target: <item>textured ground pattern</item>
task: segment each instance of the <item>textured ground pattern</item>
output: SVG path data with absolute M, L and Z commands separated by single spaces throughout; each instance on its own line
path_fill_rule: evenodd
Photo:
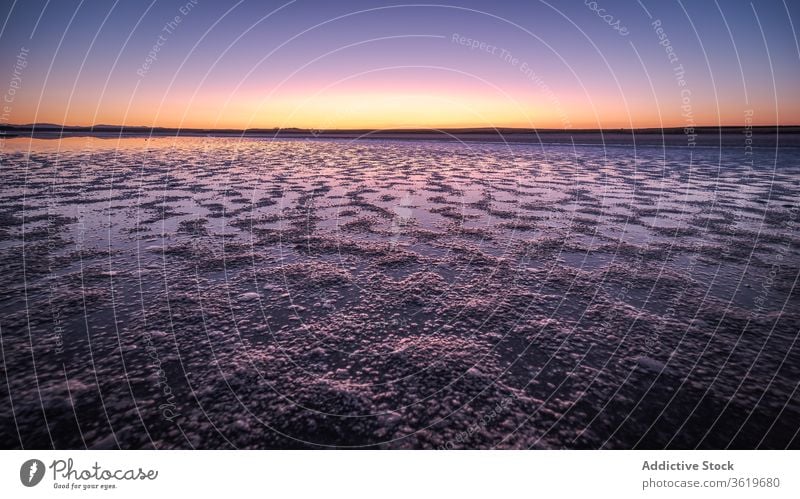
M 8 141 L 2 153 L 0 204 L 0 344 L 2 351 L 0 443 L 7 448 L 302 448 L 313 447 L 450 448 L 798 448 L 800 423 L 800 329 L 798 197 L 800 150 L 771 150 L 605 147 L 600 146 L 469 144 L 404 141 L 244 140 L 199 138 L 110 140 L 78 138 L 60 140 Z

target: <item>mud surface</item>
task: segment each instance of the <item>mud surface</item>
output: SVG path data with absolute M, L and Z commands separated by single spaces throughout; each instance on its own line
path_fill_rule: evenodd
M 291 448 L 324 447 L 431 448 L 797 448 L 800 425 L 800 305 L 796 284 L 800 269 L 799 150 L 651 148 L 331 140 L 141 139 L 107 140 L 78 138 L 59 140 L 8 140 L 0 154 L 2 186 L 0 193 L 0 345 L 2 349 L 0 444 L 6 448 Z

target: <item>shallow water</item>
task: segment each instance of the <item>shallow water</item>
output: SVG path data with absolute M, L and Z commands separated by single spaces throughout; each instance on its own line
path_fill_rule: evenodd
M 3 188 L 0 192 L 0 324 L 3 370 L 0 440 L 5 448 L 272 448 L 329 446 L 399 448 L 712 448 L 797 447 L 800 424 L 800 309 L 796 287 L 800 263 L 797 192 L 800 181 L 800 150 L 683 148 L 470 144 L 404 141 L 246 140 L 223 138 L 6 140 L 0 155 Z

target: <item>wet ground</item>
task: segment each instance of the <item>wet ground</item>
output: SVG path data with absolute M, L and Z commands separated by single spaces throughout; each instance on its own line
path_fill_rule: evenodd
M 403 141 L 181 139 L 82 139 L 7 140 L 0 154 L 0 344 L 2 351 L 0 442 L 4 448 L 302 448 L 311 447 L 448 448 L 800 448 L 800 299 L 797 288 L 800 265 L 800 149 L 683 148 L 476 144 Z

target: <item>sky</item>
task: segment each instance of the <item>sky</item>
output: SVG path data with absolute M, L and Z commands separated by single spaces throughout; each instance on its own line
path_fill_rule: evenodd
M 114 124 L 192 128 L 437 128 L 460 127 L 606 128 L 800 124 L 800 54 L 795 29 L 800 29 L 800 1 L 655 1 L 458 1 L 439 4 L 405 4 L 394 1 L 260 1 L 160 0 L 156 1 L 4 0 L 0 4 L 0 90 L 3 94 L 1 123 Z

